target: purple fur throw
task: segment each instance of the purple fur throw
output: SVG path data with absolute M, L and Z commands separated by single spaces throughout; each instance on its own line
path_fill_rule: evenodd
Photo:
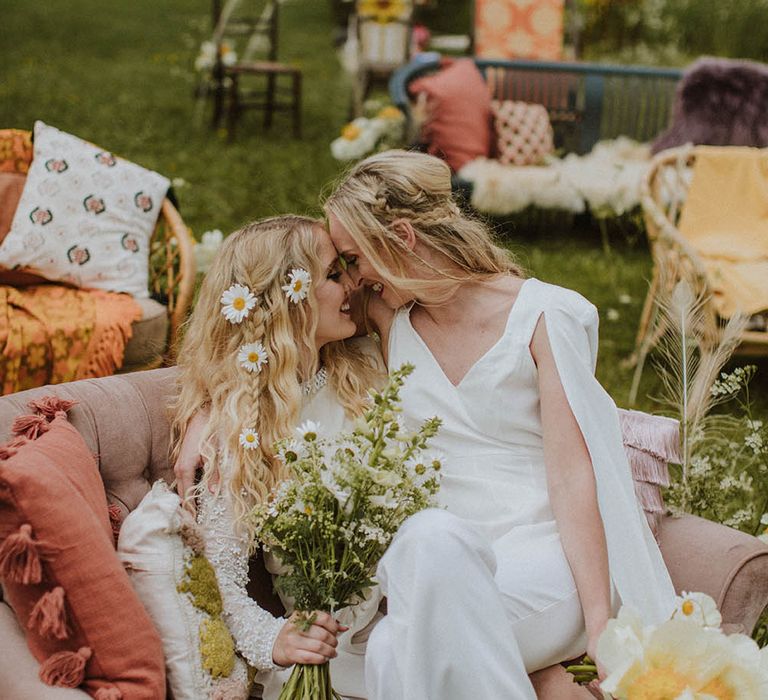
M 672 125 L 652 143 L 652 153 L 688 143 L 722 146 L 743 146 L 768 147 L 768 65 L 750 61 L 713 58 L 706 57 L 698 60 L 687 69 L 676 90 Z

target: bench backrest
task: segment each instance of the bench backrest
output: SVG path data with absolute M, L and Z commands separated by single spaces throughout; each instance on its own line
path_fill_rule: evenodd
M 675 88 L 683 73 L 676 69 L 576 63 L 515 60 L 473 59 L 489 86 L 492 98 L 502 100 L 517 100 L 542 104 L 547 108 L 555 133 L 556 146 L 567 152 L 588 153 L 598 140 L 625 136 L 642 142 L 651 140 L 669 125 Z M 412 80 L 440 69 L 440 57 L 417 59 L 398 70 L 389 82 L 392 101 L 411 119 L 411 113 L 408 86 Z

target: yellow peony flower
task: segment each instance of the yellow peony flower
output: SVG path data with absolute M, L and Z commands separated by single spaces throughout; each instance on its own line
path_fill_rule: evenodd
M 768 650 L 760 650 L 754 641 L 744 635 L 727 636 L 718 629 L 705 628 L 695 621 L 692 614 L 688 617 L 678 616 L 656 627 L 643 627 L 637 614 L 621 610 L 618 619 L 610 621 L 598 644 L 597 655 L 608 674 L 600 687 L 618 700 L 761 700 L 768 677 Z

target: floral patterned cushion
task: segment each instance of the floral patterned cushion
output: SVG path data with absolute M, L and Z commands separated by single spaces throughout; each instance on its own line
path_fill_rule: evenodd
M 0 266 L 30 270 L 52 281 L 63 281 L 74 285 L 128 293 L 138 298 L 148 297 L 148 261 L 149 241 L 169 184 L 165 177 L 119 158 L 96 146 L 38 121 L 34 131 L 34 157 L 10 230 L 0 249 Z

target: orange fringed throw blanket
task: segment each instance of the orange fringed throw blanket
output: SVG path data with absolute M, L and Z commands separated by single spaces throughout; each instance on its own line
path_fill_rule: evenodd
M 132 333 L 131 324 L 143 314 L 133 298 L 127 295 L 97 290 L 75 289 L 57 285 L 39 285 L 22 288 L 0 286 L 0 393 L 5 394 L 44 385 L 113 374 L 123 363 L 125 346 Z

